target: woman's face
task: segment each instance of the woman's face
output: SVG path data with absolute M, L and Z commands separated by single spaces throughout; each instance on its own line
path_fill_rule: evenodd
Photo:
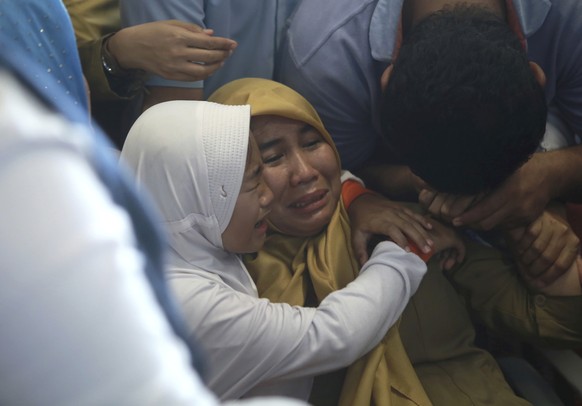
M 249 142 L 249 152 L 242 185 L 230 222 L 222 235 L 223 248 L 230 252 L 239 254 L 256 252 L 261 249 L 265 241 L 267 226 L 265 219 L 269 212 L 269 207 L 273 199 L 273 194 L 265 182 L 263 176 L 263 166 L 256 142 L 251 135 Z
M 251 127 L 258 144 L 264 165 L 264 179 L 273 192 L 274 196 L 269 219 L 282 233 L 295 236 L 309 236 L 319 233 L 329 222 L 336 208 L 341 191 L 340 168 L 333 149 L 324 139 L 320 133 L 311 126 L 299 121 L 278 116 L 269 115 L 252 117 Z

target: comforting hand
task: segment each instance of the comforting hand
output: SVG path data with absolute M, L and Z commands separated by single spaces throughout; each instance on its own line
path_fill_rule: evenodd
M 525 164 L 521 167 L 497 189 L 489 193 L 465 212 L 453 218 L 453 224 L 457 226 L 464 225 L 479 229 L 489 230 L 500 226 L 504 228 L 512 228 L 527 225 L 539 217 L 552 197 L 550 192 L 551 182 L 546 176 L 548 172 L 545 168 L 545 160 L 549 153 L 537 153 Z
M 108 40 L 108 49 L 122 67 L 126 69 L 141 69 L 170 80 L 193 81 L 203 80 L 220 68 L 237 45 L 236 41 L 226 38 L 212 36 L 212 30 L 203 29 L 197 25 L 175 20 L 166 20 L 142 24 L 122 29 Z
M 443 224 L 438 221 L 433 219 L 432 222 L 432 228 L 429 233 L 430 236 L 434 244 L 433 248 L 436 256 L 439 260 L 441 269 L 445 270 L 449 270 L 457 264 L 461 263 L 464 259 L 466 250 L 464 242 L 456 230 L 449 226 Z
M 424 252 L 430 252 L 433 244 L 428 232 L 432 227 L 431 222 L 420 214 L 414 212 L 403 204 L 395 202 L 376 194 L 364 194 L 352 202 L 348 210 L 352 231 L 352 245 L 357 259 L 362 265 L 368 258 L 367 246 L 373 235 L 380 235 L 387 236 L 398 245 L 404 249 L 408 248 L 409 240 L 413 242 Z
M 559 278 L 573 266 L 579 253 L 579 240 L 566 222 L 550 212 L 546 211 L 527 227 L 516 228 L 507 231 L 506 235 L 515 254 L 521 271 L 526 281 L 535 288 L 540 289 L 551 284 Z
M 419 202 L 424 209 L 433 216 L 444 221 L 444 222 L 449 223 L 456 217 L 462 214 L 472 205 L 483 197 L 481 194 L 477 195 L 466 196 L 441 193 L 431 189 L 422 189 L 419 194 Z

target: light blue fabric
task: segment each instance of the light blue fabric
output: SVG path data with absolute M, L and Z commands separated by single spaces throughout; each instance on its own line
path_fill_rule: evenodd
M 393 54 L 403 0 L 319 0 L 301 2 L 295 12 L 278 58 L 276 79 L 297 90 L 316 108 L 337 145 L 345 169 L 355 170 L 370 158 L 379 145 L 380 129 L 379 123 L 380 87 L 380 76 L 390 62 Z M 545 89 L 547 101 L 558 108 L 565 122 L 578 134 L 582 133 L 582 2 L 578 0 L 513 0 L 520 24 L 527 39 L 528 56 L 544 69 L 547 81 Z
M 68 14 L 61 0 L 0 0 L 0 32 L 15 43 L 55 81 L 53 82 L 44 81 L 42 85 L 49 96 L 54 99 L 62 92 L 51 88 L 53 86 L 61 87 L 66 95 L 71 97 L 74 104 L 82 108 L 86 113 L 85 121 L 89 123 L 90 119 L 88 108 L 88 98 L 85 86 L 73 28 Z
M 271 79 L 273 75 L 275 51 L 281 25 L 292 11 L 297 0 L 133 0 L 121 0 L 122 25 L 127 26 L 158 20 L 173 19 L 191 22 L 205 28 L 213 28 L 215 36 L 230 38 L 238 42 L 238 46 L 222 68 L 205 81 L 191 82 L 170 81 L 159 77 L 152 77 L 146 84 L 150 86 L 164 86 L 198 88 L 204 87 L 206 97 L 222 85 L 235 79 L 246 77 L 258 77 Z

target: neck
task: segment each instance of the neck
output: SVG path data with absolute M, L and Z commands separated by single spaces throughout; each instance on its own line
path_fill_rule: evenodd
M 492 12 L 506 20 L 506 5 L 505 0 L 404 0 L 402 15 L 404 31 L 409 30 L 429 15 L 441 9 L 459 4 L 478 5 L 488 9 Z

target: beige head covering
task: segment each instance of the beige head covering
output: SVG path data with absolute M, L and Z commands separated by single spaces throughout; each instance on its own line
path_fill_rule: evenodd
M 316 129 L 333 149 L 337 160 L 341 164 L 340 157 L 333 141 L 316 111 L 308 101 L 298 93 L 283 84 L 271 80 L 256 78 L 247 78 L 233 81 L 221 87 L 209 97 L 209 101 L 231 105 L 251 104 L 251 116 L 274 115 L 296 120 L 310 125 Z
M 293 305 L 316 306 L 330 293 L 344 287 L 356 277 L 360 268 L 354 256 L 351 244 L 351 232 L 347 214 L 340 199 L 331 220 L 326 229 L 319 234 L 308 238 L 287 236 L 277 232 L 270 233 L 263 248 L 255 258 L 245 257 L 245 263 L 255 282 L 260 296 L 269 298 L 272 302 L 285 302 Z M 315 404 L 368 405 L 393 405 L 430 404 L 404 350 L 397 328 L 392 328 L 382 342 L 367 355 L 348 368 L 345 379 L 341 376 L 328 374 L 315 382 L 311 401 Z M 209 100 L 229 104 L 251 104 L 251 116 L 264 115 L 276 115 L 301 121 L 317 129 L 334 150 L 339 163 L 339 156 L 331 138 L 313 107 L 299 94 L 285 85 L 265 79 L 240 79 L 223 86 L 212 95 Z

